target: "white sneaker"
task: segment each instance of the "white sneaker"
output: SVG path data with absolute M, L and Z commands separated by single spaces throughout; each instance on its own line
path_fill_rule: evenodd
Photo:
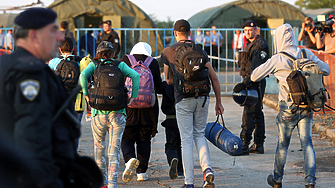
M 139 165 L 139 160 L 136 159 L 136 158 L 132 158 L 126 163 L 126 167 L 123 173 L 122 178 L 124 182 L 129 182 L 132 178 L 136 170 Z
M 138 173 L 137 176 L 137 181 L 144 181 L 148 180 L 148 175 L 145 171 L 145 173 Z
M 87 122 L 91 121 L 91 116 L 85 115 L 86 122 Z

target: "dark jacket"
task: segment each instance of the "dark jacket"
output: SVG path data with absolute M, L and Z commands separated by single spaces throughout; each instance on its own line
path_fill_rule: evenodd
M 72 125 L 64 114 L 60 116 L 57 120 L 52 121 L 55 114 L 66 99 L 67 95 L 60 81 L 48 66 L 41 60 L 35 57 L 23 48 L 18 47 L 16 51 L 8 55 L 0 56 L 0 131 L 5 133 L 16 143 L 12 144 L 25 149 L 25 154 L 23 157 L 33 168 L 33 174 L 36 182 L 38 183 L 38 187 L 52 187 L 59 188 L 63 187 L 60 179 L 58 178 L 60 169 L 69 161 L 74 160 L 77 155 L 74 140 L 79 137 L 79 130 Z
M 108 34 L 104 31 L 101 35 L 101 37 L 98 43 L 101 43 L 103 41 L 108 41 L 112 43 L 115 50 L 115 54 L 114 58 L 117 57 L 117 56 L 120 51 L 120 46 L 118 34 L 112 29 L 111 28 L 111 32 Z

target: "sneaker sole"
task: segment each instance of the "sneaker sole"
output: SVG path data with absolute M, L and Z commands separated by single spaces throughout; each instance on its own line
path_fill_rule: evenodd
M 176 179 L 178 177 L 177 168 L 178 163 L 178 159 L 174 158 L 175 159 L 172 159 L 170 168 L 169 173 L 170 180 L 171 179 Z
M 125 182 L 129 182 L 133 177 L 135 173 L 135 171 L 139 165 L 139 160 L 135 159 L 136 160 L 133 160 L 129 166 L 129 168 L 126 168 L 123 174 L 122 179 Z
M 204 188 L 215 188 L 215 184 L 212 182 L 208 182 L 206 181 L 203 187 Z
M 206 177 L 206 182 L 213 183 L 214 179 L 214 174 L 208 174 Z

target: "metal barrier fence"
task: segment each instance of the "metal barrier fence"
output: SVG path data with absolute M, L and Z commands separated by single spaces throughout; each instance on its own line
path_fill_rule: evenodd
M 215 30 L 221 33 L 223 39 L 222 46 L 218 46 L 218 51 L 220 51 L 216 57 L 213 53 L 214 46 L 210 43 L 209 48 L 209 53 L 210 61 L 218 75 L 221 86 L 221 94 L 231 94 L 234 85 L 242 81 L 237 64 L 236 56 L 234 55 L 236 51 L 231 48 L 235 30 L 240 30 L 242 34 L 244 29 L 238 28 L 220 28 L 216 29 L 206 28 L 200 28 L 198 29 L 191 29 L 191 35 L 190 39 L 194 40 L 197 30 L 201 31 L 201 35 L 205 36 L 206 31 L 210 31 L 209 37 L 213 37 L 212 31 Z M 131 49 L 136 43 L 141 41 L 150 44 L 153 50 L 152 56 L 158 59 L 161 67 L 161 71 L 163 71 L 163 64 L 159 61 L 160 55 L 164 48 L 176 43 L 173 34 L 173 29 L 147 28 L 115 28 L 114 30 L 119 34 L 121 50 L 119 54 L 119 58 L 126 54 L 130 53 Z M 76 30 L 76 38 L 83 36 L 86 43 L 85 45 L 85 49 L 80 49 L 80 40 L 77 41 L 77 52 L 83 52 L 79 55 L 83 56 L 87 55 L 87 31 L 92 31 L 95 33 L 103 30 L 99 28 L 81 28 Z M 273 54 L 272 29 L 260 29 L 259 33 L 261 37 L 267 39 L 270 49 L 270 54 Z M 205 43 L 200 43 L 205 50 Z M 96 42 L 91 46 L 97 47 Z M 94 51 L 91 55 L 94 57 Z
M 1 36 L 0 36 L 1 38 L 4 37 L 3 40 L 4 40 L 2 44 L 2 41 L 0 41 L 0 55 L 8 54 L 9 53 L 15 49 L 15 44 L 14 39 L 12 33 L 11 36 L 6 36 L 10 33 L 8 33 L 9 30 L 13 31 L 15 29 L 13 28 L 0 28 L 0 35 L 3 35 Z M 8 47 L 9 45 L 7 44 L 11 43 L 12 47 L 11 48 L 13 49 L 9 49 Z
M 209 44 L 209 52 L 208 54 L 211 62 L 218 76 L 221 86 L 221 94 L 231 94 L 232 92 L 233 86 L 242 81 L 237 64 L 236 56 L 234 55 L 236 51 L 232 49 L 232 43 L 235 31 L 236 30 L 240 30 L 242 34 L 244 29 L 238 28 L 217 28 L 216 31 L 221 33 L 223 37 L 222 46 L 218 46 L 218 51 L 220 51 L 217 56 L 214 56 L 213 51 L 213 45 Z M 164 48 L 176 43 L 173 34 L 173 29 L 151 28 L 113 28 L 119 34 L 121 50 L 118 57 L 121 58 L 124 54 L 129 54 L 132 48 L 136 43 L 141 41 L 146 42 L 151 45 L 153 51 L 152 56 L 158 59 L 161 67 L 161 73 L 163 70 L 163 64 L 159 61 L 160 55 Z M 92 44 L 89 44 L 88 45 L 87 34 L 92 35 L 87 31 L 92 31 L 94 36 L 98 35 L 99 31 L 104 31 L 100 28 L 80 28 L 75 30 L 75 37 L 77 40 L 76 46 L 77 54 L 82 57 L 87 55 L 88 47 L 90 45 L 93 47 L 93 51 L 91 55 L 95 57 L 95 49 L 98 45 L 95 40 Z M 270 55 L 273 55 L 273 29 L 267 29 L 260 29 L 259 33 L 262 38 L 265 38 L 269 45 L 270 49 Z M 196 32 L 198 29 L 204 37 L 207 30 L 210 31 L 210 37 L 212 37 L 212 31 L 215 29 L 207 28 L 199 28 L 197 29 L 191 29 L 191 39 L 195 40 Z M 294 28 L 294 32 L 297 37 L 301 28 Z M 5 34 L 9 30 L 13 30 L 13 28 L 1 28 Z M 84 40 L 82 50 L 80 47 L 80 40 Z M 204 43 L 202 43 L 203 49 L 205 49 Z M 300 45 L 304 44 L 300 41 Z M 9 53 L 5 51 L 1 53 Z M 164 79 L 163 74 L 162 77 Z

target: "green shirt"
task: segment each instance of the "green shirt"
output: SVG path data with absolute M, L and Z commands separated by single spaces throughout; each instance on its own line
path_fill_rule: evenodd
M 118 67 L 124 75 L 126 77 L 128 77 L 132 79 L 132 92 L 131 96 L 132 98 L 136 98 L 138 97 L 139 83 L 139 74 L 134 70 L 129 67 L 126 63 L 122 62 L 119 63 Z M 94 71 L 97 66 L 94 62 L 90 62 L 86 68 L 80 75 L 80 83 L 82 87 L 83 93 L 84 95 L 88 95 L 87 80 L 90 75 L 94 75 Z M 107 115 L 111 113 L 122 113 L 126 116 L 126 112 L 125 109 L 120 110 L 116 111 L 107 111 L 99 110 L 92 108 L 91 113 L 93 118 L 96 115 Z M 105 59 L 101 59 L 102 62 Z M 105 62 L 108 63 L 112 63 L 110 62 Z

